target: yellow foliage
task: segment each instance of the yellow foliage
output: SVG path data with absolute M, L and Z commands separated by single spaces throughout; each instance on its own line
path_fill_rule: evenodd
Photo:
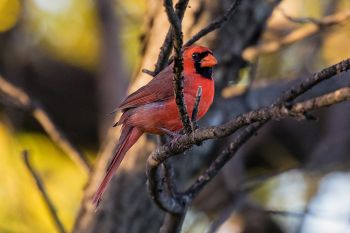
M 0 198 L 2 201 L 0 205 L 0 232 L 20 232 L 27 233 L 56 232 L 55 226 L 31 176 L 24 165 L 21 155 L 22 149 L 28 149 L 30 153 L 30 160 L 35 168 L 39 173 L 47 189 L 49 195 L 55 204 L 60 218 L 67 229 L 71 228 L 77 211 L 79 207 L 84 185 L 87 178 L 71 161 L 68 157 L 61 152 L 47 137 L 41 134 L 31 133 L 12 134 L 5 125 L 0 122 L 0 154 L 1 159 L 0 168 L 2 175 L 0 178 Z
M 100 30 L 94 1 L 76 0 L 46 1 L 48 0 L 34 0 L 27 2 L 26 8 L 28 12 L 28 16 L 24 22 L 29 34 L 35 38 L 47 51 L 53 54 L 55 58 L 86 69 L 95 69 L 98 63 L 100 44 Z M 123 51 L 121 51 L 125 58 L 124 64 L 131 68 L 139 61 L 139 36 L 141 32 L 140 24 L 142 24 L 145 11 L 145 5 L 144 0 L 139 0 L 135 1 L 123 1 L 116 3 L 116 15 L 118 15 L 120 23 L 117 25 L 122 27 L 117 30 L 122 45 L 121 47 Z
M 332 64 L 340 61 L 340 60 L 348 58 L 350 55 L 350 46 L 348 46 L 349 42 L 350 34 L 350 20 L 348 20 L 336 27 L 330 31 L 324 41 L 324 45 L 322 47 L 322 55 L 327 64 Z M 350 1 L 343 0 L 338 6 L 337 12 L 340 12 L 350 8 Z
M 18 21 L 19 15 L 21 8 L 19 0 L 0 0 L 0 32 L 3 32 L 8 30 L 12 28 L 16 23 Z
M 28 7 L 29 14 L 26 23 L 29 30 L 34 33 L 32 35 L 38 39 L 48 51 L 54 54 L 58 58 L 74 65 L 83 67 L 88 69 L 92 69 L 96 66 L 99 49 L 99 43 L 96 18 L 96 14 L 93 2 L 82 0 L 73 0 L 65 8 L 55 11 L 46 9 L 37 2 L 29 2 Z

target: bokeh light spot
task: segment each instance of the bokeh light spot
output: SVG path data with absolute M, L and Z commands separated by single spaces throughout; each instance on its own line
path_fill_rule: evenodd
M 49 0 L 51 1 L 43 0 L 34 0 L 35 4 L 42 10 L 52 13 L 59 13 L 69 9 L 71 2 L 70 0 Z

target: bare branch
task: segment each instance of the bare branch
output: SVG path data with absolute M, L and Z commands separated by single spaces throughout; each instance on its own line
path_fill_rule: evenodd
M 286 19 L 292 22 L 300 24 L 312 23 L 320 26 L 322 24 L 320 20 L 318 19 L 313 18 L 309 17 L 295 17 L 288 15 L 284 9 L 282 8 L 277 8 Z
M 173 45 L 173 37 L 172 28 L 170 27 L 168 31 L 165 39 L 162 46 L 161 46 L 159 55 L 155 66 L 155 71 L 151 72 L 153 76 L 157 75 L 162 69 L 164 69 L 168 62 L 169 57 L 171 53 Z M 179 0 L 177 4 L 175 6 L 175 12 L 178 17 L 179 21 L 181 22 L 184 16 L 189 0 Z
M 142 69 L 141 71 L 144 73 L 149 75 L 153 77 L 155 76 L 155 72 L 153 71 L 151 71 L 147 69 Z
M 326 28 L 336 25 L 338 25 L 350 18 L 350 10 L 347 10 L 331 15 L 324 17 L 323 19 L 317 20 L 317 23 L 307 24 L 303 26 L 296 29 L 284 37 L 280 39 L 268 42 L 263 43 L 254 47 L 250 47 L 244 50 L 242 55 L 245 60 L 249 61 L 253 61 L 258 55 L 272 53 L 277 51 L 283 47 L 301 40 L 316 34 L 322 31 Z
M 36 184 L 37 188 L 41 195 L 50 213 L 57 228 L 57 231 L 61 233 L 65 233 L 67 232 L 64 227 L 57 214 L 56 209 L 53 203 L 49 197 L 47 193 L 41 178 L 40 177 L 30 163 L 29 158 L 29 154 L 26 150 L 22 152 L 22 154 L 24 163 Z
M 167 33 L 163 43 L 161 47 L 160 46 L 160 51 L 156 62 L 154 71 L 153 71 L 146 69 L 142 69 L 141 71 L 146 74 L 150 75 L 154 77 L 155 76 L 169 64 L 168 60 L 171 54 L 173 46 L 173 38 L 172 27 L 170 26 Z M 175 12 L 181 22 L 183 19 L 189 0 L 179 0 L 175 6 Z
M 63 133 L 53 122 L 49 116 L 43 108 L 39 103 L 39 102 L 31 98 L 22 90 L 7 81 L 0 75 L 0 92 L 15 102 L 16 104 L 24 109 L 29 111 L 38 122 L 53 141 L 81 168 L 85 171 L 90 172 L 91 168 L 85 156 L 77 149 L 73 145 L 67 138 Z
M 184 85 L 184 79 L 182 74 L 183 70 L 183 63 L 182 50 L 183 38 L 182 27 L 181 22 L 176 14 L 172 5 L 172 0 L 164 0 L 164 6 L 170 23 L 172 27 L 173 38 L 175 55 L 174 54 L 174 59 L 173 74 L 174 72 L 173 83 L 176 103 L 178 108 L 180 117 L 182 122 L 185 133 L 190 134 L 193 130 L 191 125 L 191 121 L 188 115 L 187 108 L 184 101 L 184 95 L 183 91 Z
M 197 33 L 190 39 L 184 44 L 184 47 L 190 46 L 200 39 L 208 34 L 213 31 L 220 28 L 225 22 L 229 20 L 240 4 L 241 0 L 236 0 L 222 17 L 217 19 L 213 21 L 208 25 Z M 166 65 L 168 63 L 168 59 L 171 53 L 171 49 L 173 42 L 171 39 L 173 35 L 171 29 L 169 29 L 160 51 L 155 67 L 155 71 L 150 71 L 146 69 L 143 69 L 142 72 L 154 76 L 158 74 Z M 179 0 L 175 7 L 176 8 L 176 12 L 181 22 L 185 11 L 189 0 Z
M 164 169 L 158 169 L 158 166 L 150 166 L 150 164 L 147 164 L 147 177 L 149 177 L 148 182 L 148 187 L 150 195 L 159 208 L 165 211 L 170 213 L 179 214 L 184 212 L 186 206 L 186 202 L 180 198 L 182 197 L 177 198 L 176 196 L 171 195 L 164 172 Z
M 323 107 L 327 107 L 350 99 L 350 89 L 349 87 L 345 87 L 337 90 L 331 93 L 323 95 L 319 97 L 295 104 L 291 107 L 290 112 L 295 113 L 301 113 L 316 109 Z
M 241 0 L 236 0 L 230 7 L 224 15 L 220 18 L 215 20 L 208 25 L 197 33 L 190 39 L 185 43 L 184 48 L 193 44 L 201 38 L 213 31 L 220 28 L 226 21 L 228 21 L 233 14 L 236 10 L 239 5 Z
M 329 67 L 325 68 L 319 72 L 316 73 L 312 76 L 303 81 L 298 85 L 290 89 L 281 96 L 277 102 L 278 104 L 291 101 L 297 97 L 301 95 L 312 88 L 313 87 L 321 82 L 331 78 L 340 73 L 348 71 L 350 68 L 350 58 L 347 59 L 342 61 Z
M 196 96 L 194 107 L 192 113 L 191 120 L 193 125 L 193 129 L 197 129 L 198 127 L 197 122 L 196 118 L 197 119 L 198 110 L 202 94 L 202 88 L 203 87 L 199 86 L 197 91 Z

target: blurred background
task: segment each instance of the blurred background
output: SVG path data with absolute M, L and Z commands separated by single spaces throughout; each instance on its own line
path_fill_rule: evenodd
M 32 98 L 37 100 L 71 143 L 87 156 L 88 164 L 95 164 L 97 155 L 108 139 L 109 131 L 114 121 L 114 115 L 110 115 L 127 92 L 129 83 L 135 83 L 132 90 L 150 78 L 140 72 L 141 68 L 153 69 L 163 38 L 168 28 L 161 1 L 134 0 L 130 1 L 76 0 L 0 0 L 0 75 L 9 82 L 22 89 Z M 230 163 L 198 199 L 187 215 L 182 232 L 231 232 L 321 232 L 350 233 L 350 175 L 349 171 L 350 141 L 350 106 L 348 102 L 315 113 L 317 121 L 306 121 L 284 120 L 271 124 L 241 150 L 235 163 Z M 212 48 L 221 62 L 216 71 L 219 97 L 210 114 L 201 124 L 212 125 L 225 121 L 214 112 L 222 107 L 220 100 L 230 109 L 235 109 L 229 117 L 267 104 L 296 81 L 350 56 L 350 20 L 344 19 L 334 25 L 279 47 L 276 51 L 264 52 L 252 57 L 247 49 L 269 42 L 280 42 L 293 31 L 302 28 L 316 26 L 308 18 L 321 19 L 326 16 L 341 13 L 349 16 L 350 4 L 349 0 L 296 0 L 272 1 L 254 0 L 242 2 L 245 18 L 238 16 L 227 23 L 224 29 L 198 42 Z M 28 150 L 31 163 L 41 178 L 63 224 L 68 231 L 78 231 L 76 220 L 90 175 L 75 163 L 49 136 L 28 110 L 21 107 L 0 91 L 0 207 L 0 233 L 58 232 L 56 227 L 38 190 L 22 159 L 21 151 Z M 231 1 L 225 1 L 220 5 L 206 1 L 192 0 L 188 11 L 190 24 L 185 27 L 185 38 L 190 38 L 191 34 L 227 9 Z M 241 180 L 258 182 L 244 199 L 250 199 L 241 207 L 237 185 Z M 206 153 L 208 161 L 230 140 L 226 139 L 220 142 L 206 143 L 200 153 Z M 348 73 L 334 81 L 326 83 L 312 94 L 318 94 L 336 88 L 350 80 Z M 191 178 L 209 163 L 194 163 Z M 135 214 L 130 216 L 133 224 L 144 216 Z M 228 40 L 240 36 L 242 42 L 233 43 Z M 190 155 L 182 156 L 181 161 L 191 161 Z M 109 232 L 142 232 L 124 229 Z M 249 34 L 237 35 L 240 29 Z M 255 70 L 253 83 L 251 69 Z M 208 8 L 212 13 L 202 13 Z M 154 221 L 155 229 L 160 221 Z M 277 210 L 290 212 L 280 214 Z M 298 18 L 294 21 L 287 16 Z M 152 137 L 146 140 L 154 141 Z

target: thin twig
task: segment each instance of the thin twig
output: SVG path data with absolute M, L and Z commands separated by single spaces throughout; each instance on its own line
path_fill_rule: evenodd
M 197 90 L 195 102 L 192 113 L 191 120 L 191 121 L 193 125 L 193 129 L 197 129 L 198 128 L 197 121 L 197 116 L 200 102 L 202 94 L 202 88 L 200 85 Z
M 340 103 L 344 101 L 350 100 L 350 87 L 345 87 L 335 91 L 306 101 L 292 105 L 292 106 L 290 110 L 291 113 L 302 113 L 307 112 L 314 109 L 319 109 L 319 108 L 331 106 L 331 105 Z
M 241 0 L 236 0 L 227 11 L 221 18 L 215 20 L 208 25 L 196 34 L 190 39 L 185 43 L 184 47 L 190 46 L 204 36 L 213 31 L 220 28 L 233 14 L 239 5 Z M 171 29 L 169 29 L 160 51 L 155 67 L 154 72 L 144 69 L 141 71 L 145 73 L 154 76 L 158 74 L 168 63 L 168 59 L 171 53 L 173 42 L 172 37 L 173 37 Z M 176 9 L 176 13 L 181 21 L 182 19 L 188 4 L 188 0 L 179 0 L 175 7 Z
M 175 53 L 174 56 L 173 74 L 174 72 L 173 83 L 175 96 L 175 100 L 177 105 L 181 121 L 182 121 L 183 127 L 186 134 L 190 134 L 193 131 L 190 118 L 188 115 L 187 108 L 185 104 L 183 91 L 184 85 L 184 78 L 182 74 L 183 70 L 183 63 L 182 50 L 183 38 L 182 27 L 181 22 L 176 14 L 172 5 L 172 0 L 164 0 L 164 6 L 170 23 L 172 27 L 174 48 Z
M 172 50 L 173 44 L 173 37 L 172 28 L 170 27 L 167 33 L 164 41 L 160 49 L 160 52 L 158 56 L 157 61 L 155 65 L 155 69 L 153 72 L 145 69 L 141 70 L 145 73 L 155 76 L 162 70 L 163 70 L 168 63 L 168 60 Z M 190 0 L 179 0 L 177 4 L 175 6 L 175 12 L 181 22 L 183 18 L 189 1 Z
M 144 68 L 144 69 L 141 70 L 141 72 L 142 72 L 153 77 L 156 75 L 155 72 Z
M 208 25 L 197 33 L 190 39 L 184 44 L 184 47 L 187 47 L 193 44 L 201 38 L 213 31 L 220 28 L 226 21 L 228 21 L 233 14 L 236 10 L 239 5 L 241 0 L 236 0 L 230 7 L 224 15 L 220 18 L 215 20 Z
M 48 135 L 52 140 L 56 144 L 81 168 L 85 171 L 89 172 L 91 168 L 85 156 L 77 149 L 73 145 L 67 138 L 63 133 L 53 122 L 47 113 L 39 103 L 39 102 L 30 97 L 24 91 L 17 87 L 7 81 L 0 75 L 0 93 L 2 93 L 7 97 L 14 101 L 17 105 L 26 110 L 28 110 L 43 128 Z
M 253 61 L 257 56 L 263 54 L 267 54 L 275 52 L 279 50 L 283 47 L 296 42 L 299 41 L 323 31 L 323 29 L 328 28 L 335 25 L 338 25 L 350 18 L 350 10 L 346 10 L 341 12 L 331 15 L 325 17 L 317 21 L 318 23 L 307 24 L 298 28 L 294 30 L 284 37 L 277 40 L 266 42 L 256 46 L 250 47 L 244 50 L 242 56 L 245 60 L 249 61 Z
M 154 74 L 156 75 L 168 64 L 168 60 L 172 50 L 173 44 L 173 37 L 172 28 L 170 27 L 167 34 L 162 46 L 161 45 L 161 50 L 159 54 L 155 68 Z M 179 0 L 177 4 L 175 6 L 175 12 L 178 17 L 180 22 L 182 22 L 189 0 Z
M 49 197 L 47 193 L 41 178 L 40 177 L 30 163 L 29 159 L 29 155 L 28 151 L 24 150 L 22 153 L 23 159 L 25 165 L 35 182 L 38 190 L 40 193 L 50 213 L 57 228 L 57 231 L 61 233 L 65 233 L 67 232 L 64 227 L 58 216 L 56 209 L 52 201 Z
M 311 23 L 318 25 L 322 25 L 322 23 L 319 19 L 308 17 L 295 17 L 288 15 L 284 9 L 282 8 L 277 8 L 286 19 L 294 23 L 302 24 Z

